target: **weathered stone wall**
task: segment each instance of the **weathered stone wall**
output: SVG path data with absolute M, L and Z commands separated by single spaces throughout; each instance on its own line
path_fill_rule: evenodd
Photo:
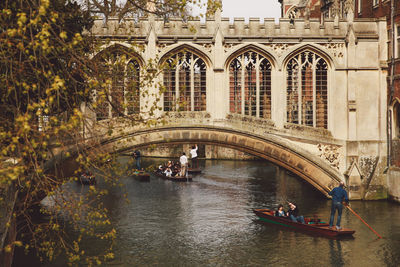
M 388 171 L 388 182 L 389 194 L 389 198 L 392 199 L 392 200 L 400 203 L 400 168 L 396 167 L 391 167 Z
M 259 158 L 248 154 L 234 149 L 218 146 L 206 145 L 201 149 L 205 151 L 198 151 L 203 155 L 199 155 L 200 158 L 211 159 L 216 159 L 239 160 L 253 160 Z M 174 158 L 179 158 L 184 151 L 189 158 L 190 158 L 189 150 L 190 152 L 190 145 L 159 145 L 154 147 L 149 148 L 145 148 L 141 150 L 141 155 L 151 157 Z

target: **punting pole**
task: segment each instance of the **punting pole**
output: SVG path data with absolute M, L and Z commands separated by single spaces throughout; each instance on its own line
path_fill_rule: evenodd
M 382 238 L 382 236 L 378 234 L 375 230 L 364 221 L 352 208 L 349 207 L 351 206 L 345 205 L 351 212 L 355 215 L 367 226 L 380 238 Z

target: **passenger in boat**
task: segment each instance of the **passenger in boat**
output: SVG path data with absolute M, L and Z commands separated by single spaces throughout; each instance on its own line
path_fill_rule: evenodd
M 172 171 L 172 175 L 173 177 L 179 174 L 181 170 L 180 171 L 180 166 L 179 162 L 177 162 L 174 164 L 173 165 L 171 169 Z
M 180 158 L 181 171 L 180 174 L 181 177 L 186 177 L 187 173 L 188 160 L 186 156 L 185 152 L 183 152 L 181 157 Z
M 163 165 L 159 165 L 159 166 L 156 172 L 161 174 L 165 172 L 164 171 Z
M 192 168 L 194 169 L 198 168 L 197 157 L 198 157 L 197 152 L 198 148 L 197 143 L 194 147 L 193 145 L 192 148 L 190 151 L 192 164 Z
M 295 203 L 288 202 L 289 205 L 289 209 L 287 213 L 289 218 L 294 222 L 299 222 L 305 224 L 305 221 L 303 216 L 299 215 L 299 211 Z
M 167 168 L 164 172 L 164 173 L 166 176 L 167 177 L 171 177 L 172 175 L 172 170 L 169 168 Z
M 338 213 L 336 225 L 336 229 L 339 230 L 341 229 L 340 225 L 343 206 L 342 202 L 344 201 L 345 205 L 349 205 L 349 201 L 347 193 L 345 189 L 344 188 L 344 183 L 340 182 L 339 186 L 334 188 L 333 190 L 328 193 L 332 196 L 331 214 L 330 217 L 329 228 L 331 229 L 333 226 L 336 211 L 337 209 Z
M 173 168 L 173 164 L 172 161 L 168 161 L 166 167 L 169 168 Z
M 286 214 L 286 213 L 283 209 L 283 205 L 281 204 L 279 204 L 278 208 L 275 212 L 275 216 L 280 217 L 287 217 Z

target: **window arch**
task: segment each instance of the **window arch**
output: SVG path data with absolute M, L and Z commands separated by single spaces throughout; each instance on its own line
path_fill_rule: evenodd
M 165 61 L 166 67 L 163 72 L 163 81 L 165 89 L 164 96 L 164 111 L 206 111 L 206 66 L 205 61 L 195 54 L 189 51 L 182 51 L 173 55 Z
M 97 101 L 96 114 L 97 120 L 100 120 L 115 117 L 122 115 L 132 115 L 140 113 L 140 66 L 138 60 L 134 59 L 128 60 L 126 54 L 122 52 L 114 51 L 106 55 L 102 55 L 99 61 L 99 71 L 100 79 L 104 82 L 108 80 L 109 82 L 109 86 L 106 91 L 96 90 L 95 97 L 96 103 Z M 102 101 L 98 101 L 100 97 L 104 99 Z
M 288 62 L 286 70 L 287 72 L 287 122 L 309 126 L 327 129 L 327 125 L 328 85 L 328 66 L 326 61 L 318 55 L 310 51 L 305 51 L 296 55 Z
M 392 119 L 393 117 L 392 128 L 393 128 L 392 135 L 392 139 L 400 139 L 400 105 L 398 101 L 397 100 L 393 106 L 393 112 Z
M 262 55 L 256 52 L 250 51 L 241 54 L 232 60 L 229 66 L 230 96 L 230 112 L 269 119 L 271 119 L 271 63 Z

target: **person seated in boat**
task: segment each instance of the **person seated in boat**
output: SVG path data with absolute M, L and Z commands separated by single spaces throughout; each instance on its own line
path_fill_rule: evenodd
M 172 176 L 175 176 L 179 174 L 180 172 L 180 165 L 176 164 L 172 166 L 174 167 L 170 169 L 172 170 Z
M 305 222 L 304 218 L 303 216 L 299 216 L 299 209 L 298 209 L 296 204 L 294 203 L 288 202 L 289 206 L 289 209 L 287 213 L 288 217 L 294 222 L 299 222 L 304 224 Z
M 165 172 L 164 171 L 163 165 L 159 165 L 159 166 L 156 172 L 161 174 Z
M 166 167 L 172 169 L 173 168 L 173 164 L 172 161 L 168 161 Z
M 288 217 L 285 215 L 287 215 L 283 208 L 283 205 L 281 204 L 279 204 L 278 208 L 275 212 L 275 216 L 280 217 Z
M 164 173 L 166 176 L 167 177 L 171 177 L 172 175 L 172 170 L 170 168 L 166 168 L 166 171 L 165 169 Z

